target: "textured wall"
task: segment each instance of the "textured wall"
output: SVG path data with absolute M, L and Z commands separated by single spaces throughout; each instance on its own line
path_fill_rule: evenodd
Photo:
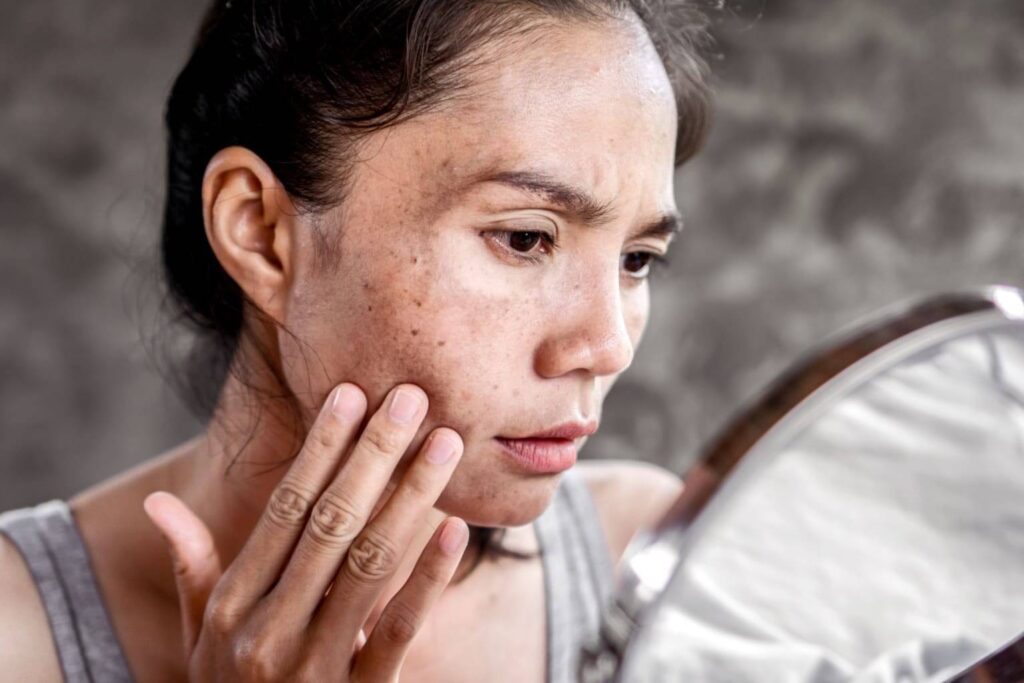
M 601 434 L 588 446 L 585 455 L 642 457 L 680 469 L 728 411 L 808 346 L 860 315 L 907 295 L 989 282 L 1024 283 L 1024 4 L 1017 0 L 860 0 L 856 1 L 766 0 L 736 3 L 716 15 L 717 122 L 707 151 L 679 175 L 679 199 L 690 228 L 674 249 L 673 267 L 655 283 L 655 316 L 634 366 L 609 398 Z M 0 406 L 0 509 L 69 494 L 176 443 L 198 430 L 147 358 L 146 340 L 162 333 L 151 252 L 159 222 L 162 160 L 160 121 L 162 102 L 204 4 L 195 0 L 87 0 L 20 3 L 4 0 L 0 30 Z

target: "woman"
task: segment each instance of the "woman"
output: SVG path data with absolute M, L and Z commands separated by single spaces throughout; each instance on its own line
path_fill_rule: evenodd
M 70 499 L 10 513 L 0 520 L 1 663 L 17 680 L 240 680 L 481 681 L 571 680 L 579 644 L 595 633 L 597 608 L 608 590 L 612 565 L 636 530 L 656 520 L 679 492 L 679 480 L 658 468 L 623 461 L 575 464 L 576 451 L 598 426 L 603 398 L 631 361 L 648 319 L 650 267 L 665 254 L 679 221 L 673 199 L 673 169 L 695 153 L 706 131 L 707 93 L 695 47 L 702 25 L 688 10 L 636 0 L 445 1 L 231 0 L 213 5 L 167 103 L 168 185 L 162 253 L 169 290 L 201 337 L 189 378 L 199 406 L 212 397 L 206 430 L 185 444 Z

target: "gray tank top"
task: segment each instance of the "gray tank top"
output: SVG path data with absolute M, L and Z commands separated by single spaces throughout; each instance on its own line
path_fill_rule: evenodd
M 0 514 L 0 532 L 6 535 L 22 554 L 39 591 L 48 618 L 65 681 L 72 683 L 119 683 L 133 680 L 93 573 L 87 550 L 66 501 L 53 500 L 34 506 Z M 577 473 L 571 470 L 564 473 L 551 504 L 534 523 L 543 558 L 546 608 L 547 678 L 548 683 L 570 683 L 576 681 L 580 647 L 597 636 L 601 608 L 611 595 L 612 561 L 588 488 Z

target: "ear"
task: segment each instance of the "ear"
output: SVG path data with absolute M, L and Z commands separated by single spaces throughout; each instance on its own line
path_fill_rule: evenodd
M 283 322 L 292 275 L 292 236 L 298 214 L 288 194 L 269 167 L 261 158 L 246 148 L 233 146 L 218 151 L 208 163 L 202 185 L 202 195 L 205 229 L 208 240 L 220 264 L 254 304 L 278 322 Z

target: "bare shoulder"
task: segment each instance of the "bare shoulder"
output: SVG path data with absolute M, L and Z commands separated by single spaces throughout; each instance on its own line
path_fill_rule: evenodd
M 0 604 L 4 605 L 0 613 L 0 669 L 5 680 L 58 681 L 63 679 L 46 614 L 34 582 L 20 553 L 8 538 L 0 533 Z
M 662 467 L 642 461 L 622 460 L 593 460 L 578 462 L 577 469 L 587 484 L 599 513 L 612 556 L 618 562 L 630 540 L 637 531 L 654 525 L 669 508 L 682 492 L 683 484 L 679 477 Z

